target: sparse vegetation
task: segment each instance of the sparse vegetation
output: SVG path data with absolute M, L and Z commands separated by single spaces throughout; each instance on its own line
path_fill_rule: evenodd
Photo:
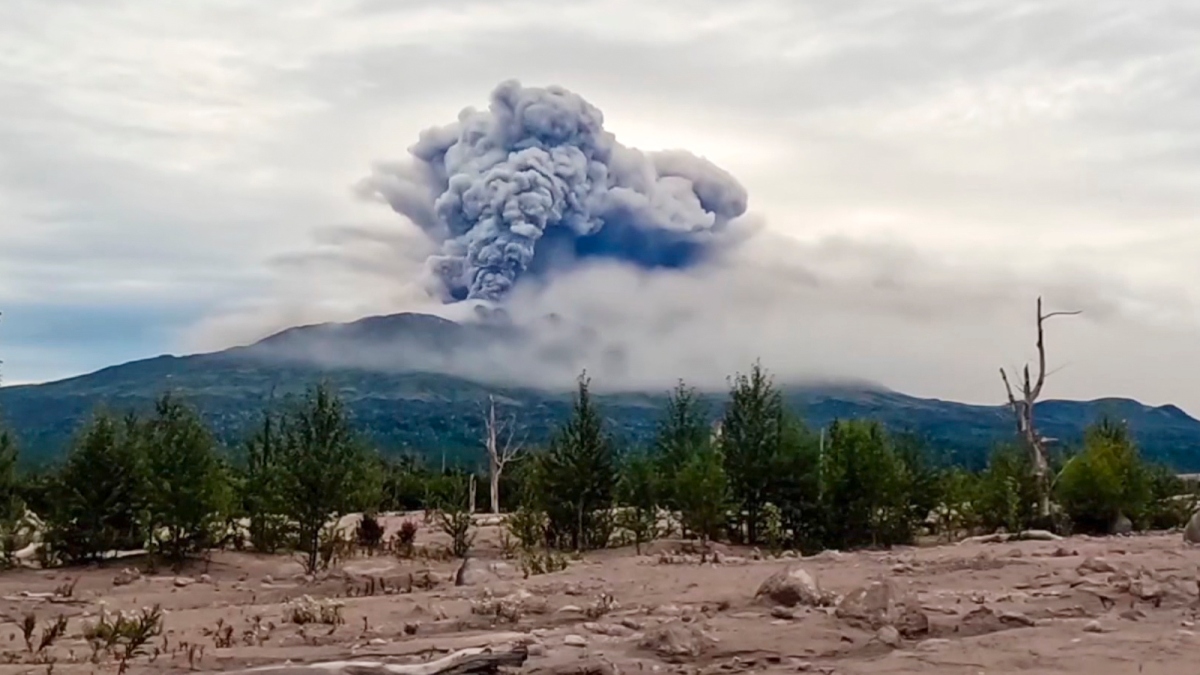
M 95 622 L 85 626 L 83 636 L 91 646 L 93 663 L 98 663 L 102 655 L 108 655 L 118 660 L 118 673 L 122 674 L 126 672 L 132 659 L 147 654 L 150 641 L 155 637 L 163 633 L 163 619 L 161 607 L 156 605 L 149 608 L 144 608 L 138 612 L 125 612 L 111 613 L 106 608 Z

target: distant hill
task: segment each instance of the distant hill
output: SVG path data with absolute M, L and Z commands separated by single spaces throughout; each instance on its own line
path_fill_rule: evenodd
M 237 445 L 272 399 L 279 405 L 322 378 L 338 388 L 354 415 L 358 427 L 384 451 L 410 451 L 453 459 L 478 459 L 482 403 L 490 393 L 514 409 L 533 442 L 545 440 L 569 412 L 570 393 L 515 387 L 492 387 L 464 378 L 421 371 L 453 359 L 457 350 L 521 337 L 505 324 L 459 324 L 428 315 L 404 314 L 369 318 L 347 324 L 326 324 L 288 329 L 252 345 L 209 354 L 164 356 L 132 362 L 57 382 L 0 388 L 0 413 L 19 438 L 26 462 L 44 463 L 62 455 L 82 421 L 101 404 L 113 409 L 147 409 L 164 390 L 178 391 L 199 409 L 225 444 Z M 1014 423 L 1006 408 L 917 398 L 869 385 L 836 384 L 785 388 L 787 402 L 811 424 L 822 425 L 836 418 L 875 417 L 893 429 L 920 433 L 944 458 L 975 467 L 982 465 L 991 446 L 1013 437 Z M 1200 422 L 1173 406 L 1149 407 L 1129 399 L 1103 399 L 1092 401 L 1045 401 L 1036 409 L 1042 433 L 1068 444 L 1078 441 L 1085 426 L 1106 414 L 1128 421 L 1147 457 L 1166 462 L 1180 471 L 1200 471 Z M 597 396 L 613 429 L 625 443 L 642 443 L 651 438 L 666 397 L 664 392 L 632 392 Z M 354 359 L 385 344 L 391 359 L 385 372 Z M 726 396 L 721 392 L 706 395 L 715 417 Z

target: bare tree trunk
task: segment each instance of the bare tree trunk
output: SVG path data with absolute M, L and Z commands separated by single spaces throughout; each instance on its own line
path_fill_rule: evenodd
M 469 478 L 469 488 L 468 511 L 469 513 L 474 514 L 476 510 L 477 481 L 476 477 L 473 473 Z
M 500 479 L 507 464 L 518 456 L 523 448 L 522 444 L 514 443 L 515 419 L 502 422 L 497 420 L 494 396 L 489 396 L 488 407 L 485 417 L 485 445 L 488 456 L 489 476 L 489 496 L 491 513 L 500 514 Z
M 1022 372 L 1023 378 L 1020 382 L 1020 399 L 1016 395 L 1006 372 L 1002 367 L 1000 373 L 1006 389 L 1009 405 L 1014 414 L 1018 434 L 1030 452 L 1033 472 L 1038 492 L 1038 513 L 1040 518 L 1045 519 L 1050 515 L 1050 491 L 1049 466 L 1045 446 L 1046 439 L 1039 434 L 1034 423 L 1035 404 L 1040 396 L 1047 376 L 1044 334 L 1044 321 L 1055 316 L 1078 315 L 1079 311 L 1054 312 L 1043 314 L 1041 297 L 1037 301 L 1036 327 L 1037 335 L 1038 368 L 1036 380 L 1032 379 L 1029 366 L 1025 365 Z

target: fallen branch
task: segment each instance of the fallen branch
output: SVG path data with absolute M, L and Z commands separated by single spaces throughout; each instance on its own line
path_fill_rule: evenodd
M 1007 542 L 1032 540 L 1041 541 L 1060 541 L 1062 537 L 1045 530 L 1034 529 L 1015 533 L 996 533 L 965 538 L 958 543 L 960 544 L 975 543 L 1003 543 Z
M 489 648 L 477 648 L 465 649 L 433 661 L 416 664 L 394 664 L 372 661 L 339 661 L 304 664 L 278 664 L 236 671 L 225 671 L 231 675 L 247 675 L 251 674 L 274 675 L 469 675 L 494 674 L 502 667 L 521 667 L 528 658 L 527 646 L 519 645 L 506 651 L 496 652 Z

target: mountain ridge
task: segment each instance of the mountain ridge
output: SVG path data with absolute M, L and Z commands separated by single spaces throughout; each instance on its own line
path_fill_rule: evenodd
M 98 406 L 147 410 L 164 390 L 177 391 L 195 405 L 223 443 L 235 447 L 260 418 L 274 391 L 280 405 L 322 379 L 338 389 L 364 435 L 386 452 L 446 453 L 466 461 L 478 461 L 482 423 L 479 408 L 488 395 L 495 394 L 515 411 L 536 443 L 545 440 L 570 411 L 569 389 L 491 384 L 460 375 L 430 372 L 453 360 L 460 349 L 473 350 L 523 338 L 525 334 L 501 316 L 474 323 L 459 323 L 423 313 L 366 317 L 357 321 L 291 327 L 249 344 L 209 353 L 150 357 L 51 382 L 0 387 L 0 411 L 32 463 L 45 463 L 62 455 L 76 430 Z M 873 417 L 895 430 L 919 433 L 946 459 L 974 467 L 982 466 L 991 447 L 1014 437 L 1014 423 L 1006 407 L 910 396 L 873 383 L 848 381 L 780 384 L 788 405 L 812 424 L 821 426 L 836 418 Z M 1078 442 L 1085 426 L 1106 413 L 1128 421 L 1146 455 L 1183 471 L 1200 471 L 1200 421 L 1173 404 L 1147 406 L 1127 397 L 1103 397 L 1087 401 L 1045 400 L 1035 410 L 1043 433 L 1067 445 Z M 667 392 L 635 390 L 597 392 L 596 397 L 619 436 L 628 444 L 646 443 L 652 436 Z M 706 391 L 701 393 L 713 416 L 720 411 L 726 391 Z M 385 357 L 396 359 L 384 367 L 370 361 Z

